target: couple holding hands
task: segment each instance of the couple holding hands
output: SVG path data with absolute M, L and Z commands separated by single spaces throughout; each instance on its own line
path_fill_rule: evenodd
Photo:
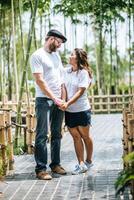
M 91 84 L 92 76 L 92 72 L 89 66 L 88 62 L 87 53 L 83 49 L 77 48 L 74 49 L 69 59 L 69 66 L 64 68 L 62 64 L 61 59 L 57 51 L 57 49 L 61 47 L 61 44 L 67 41 L 66 37 L 60 32 L 58 30 L 52 29 L 47 34 L 45 38 L 45 42 L 43 48 L 38 49 L 31 55 L 30 62 L 33 75 L 35 80 L 36 98 L 35 107 L 37 122 L 36 128 L 35 147 L 35 157 L 36 165 L 35 170 L 37 178 L 45 180 L 49 180 L 53 177 L 47 172 L 47 137 L 49 126 L 51 131 L 51 162 L 49 166 L 52 172 L 64 175 L 66 172 L 64 168 L 60 164 L 60 157 L 61 137 L 62 139 L 61 131 L 64 114 L 65 112 L 65 123 L 73 139 L 74 143 L 75 150 L 78 162 L 72 174 L 78 174 L 86 172 L 92 165 L 92 161 L 93 143 L 90 135 L 91 113 L 90 106 L 87 94 L 87 90 Z M 84 146 L 85 144 L 86 155 L 86 159 L 84 159 Z

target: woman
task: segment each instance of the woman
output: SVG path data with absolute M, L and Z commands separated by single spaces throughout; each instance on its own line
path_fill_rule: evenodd
M 62 109 L 65 110 L 65 122 L 67 126 L 69 131 L 73 138 L 75 150 L 79 164 L 75 166 L 75 170 L 71 173 L 73 174 L 77 174 L 87 172 L 88 168 L 92 166 L 92 161 L 93 143 L 91 138 L 89 134 L 91 119 L 91 115 L 90 106 L 87 94 L 87 90 L 91 83 L 92 75 L 91 70 L 88 63 L 87 57 L 87 53 L 82 49 L 75 48 L 70 57 L 69 64 L 71 65 L 65 69 L 65 84 L 67 92 L 67 102 L 66 102 L 62 105 Z M 85 144 L 86 154 L 86 160 L 84 160 L 84 146 Z

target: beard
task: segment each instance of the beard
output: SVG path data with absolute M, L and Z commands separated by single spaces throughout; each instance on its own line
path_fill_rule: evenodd
M 55 44 L 56 43 L 51 43 L 49 46 L 49 50 L 52 52 L 56 52 L 57 48 Z

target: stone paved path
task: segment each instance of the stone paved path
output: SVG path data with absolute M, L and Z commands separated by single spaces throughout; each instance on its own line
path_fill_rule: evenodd
M 34 168 L 35 164 L 33 156 L 29 155 L 25 155 L 16 157 L 15 160 L 16 169 L 14 174 L 7 177 L 5 181 L 0 183 L 0 192 L 3 192 L 3 195 L 0 199 L 3 200 L 100 200 L 104 199 L 109 200 L 114 200 L 118 198 L 115 198 L 114 183 L 119 172 L 122 168 L 122 162 L 121 158 L 122 154 L 122 145 L 121 141 L 122 135 L 122 121 L 121 123 L 122 115 L 120 114 L 112 114 L 108 115 L 92 115 L 92 126 L 91 130 L 94 143 L 94 152 L 93 159 L 94 165 L 87 173 L 79 175 L 71 175 L 71 172 L 74 166 L 77 162 L 76 157 L 74 151 L 72 137 L 66 132 L 62 140 L 62 149 L 61 154 L 62 166 L 68 171 L 67 175 L 63 176 L 53 174 L 53 178 L 51 181 L 47 181 L 37 180 L 34 173 Z M 49 143 L 48 146 L 49 149 Z

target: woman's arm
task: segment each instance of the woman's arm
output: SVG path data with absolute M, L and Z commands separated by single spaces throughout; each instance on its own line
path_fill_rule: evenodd
M 62 109 L 65 110 L 66 110 L 68 106 L 69 106 L 77 101 L 78 98 L 79 100 L 79 97 L 83 95 L 83 94 L 86 89 L 87 88 L 82 87 L 78 89 L 78 90 L 71 99 L 66 102 L 62 105 Z
M 65 84 L 62 84 L 61 87 L 61 99 L 65 102 L 67 98 L 67 93 L 66 89 Z

